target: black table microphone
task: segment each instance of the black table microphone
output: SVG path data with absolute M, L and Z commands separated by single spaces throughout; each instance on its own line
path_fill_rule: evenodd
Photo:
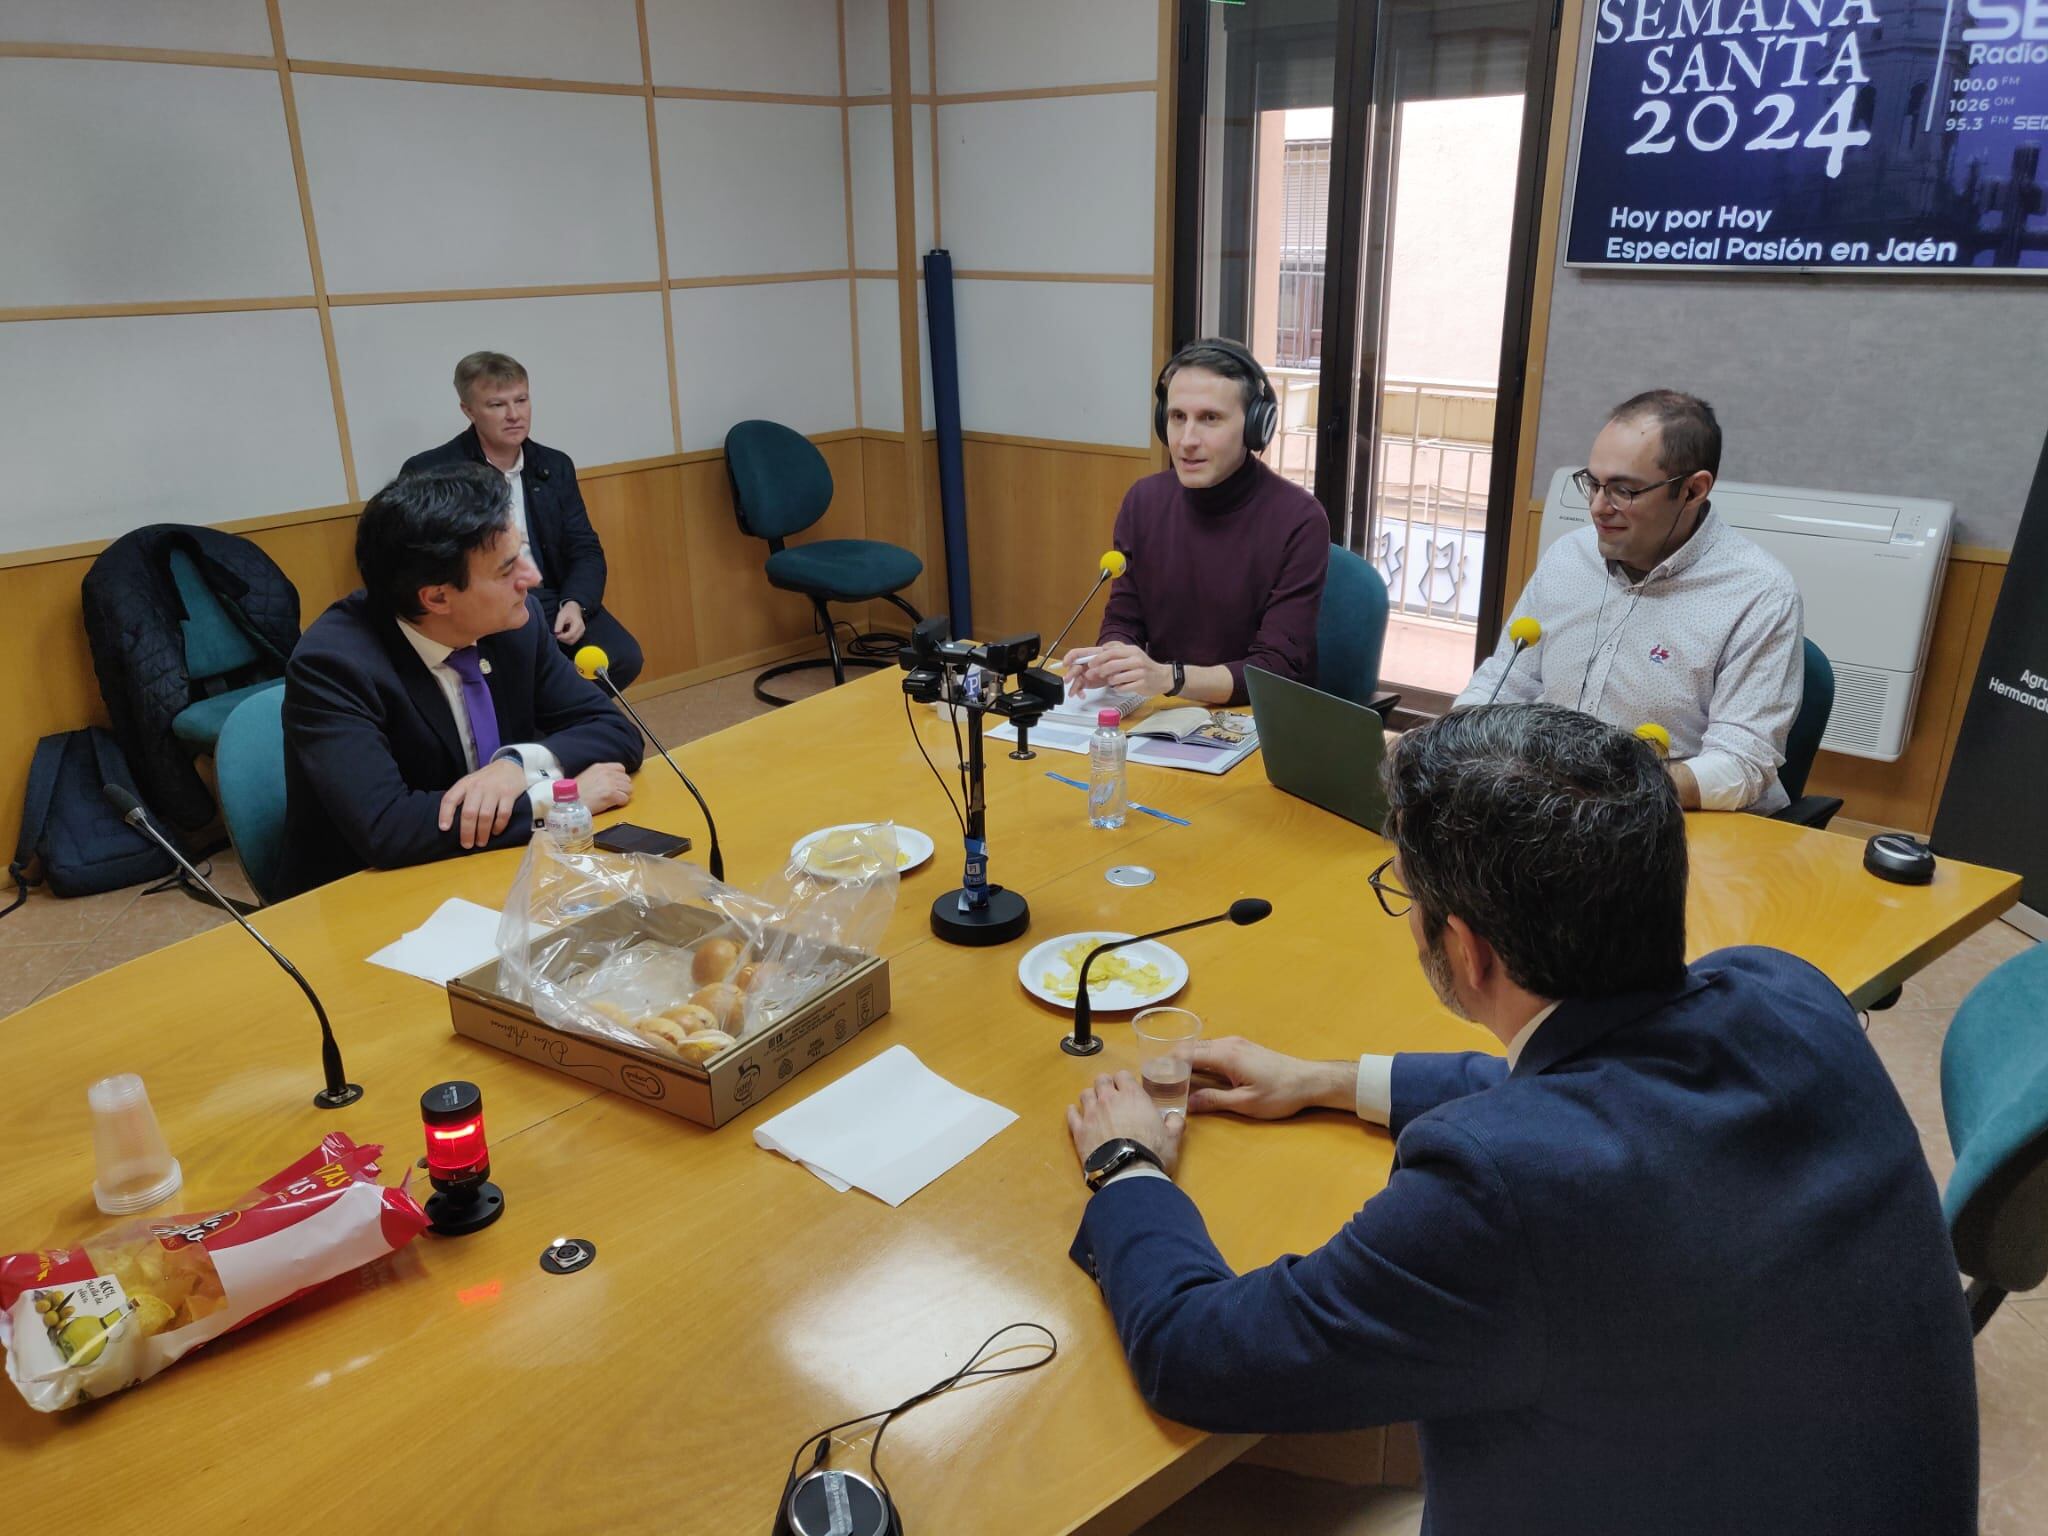
M 1040 654 L 1048 658 L 1054 658 L 1058 646 L 1105 583 L 1123 575 L 1128 569 L 1128 557 L 1122 552 L 1113 548 L 1104 552 L 1099 561 L 1097 580 L 1081 603 L 1050 645 L 1044 648 Z
M 574 653 L 573 662 L 581 676 L 598 683 L 615 698 L 672 769 L 698 804 L 706 822 L 710 844 L 708 867 L 713 880 L 724 881 L 724 867 L 718 835 L 709 807 L 701 793 L 633 708 L 610 677 L 608 669 L 609 659 L 603 648 L 593 644 L 583 646 Z
M 1099 1053 L 1103 1042 L 1092 1034 L 1091 1004 L 1088 989 L 1088 970 L 1094 959 L 1106 952 L 1149 940 L 1176 934 L 1228 920 L 1233 925 L 1244 926 L 1261 921 L 1272 913 L 1272 903 L 1260 898 L 1240 898 L 1226 912 L 1195 921 L 1098 945 L 1085 957 L 1081 967 L 1073 1017 L 1073 1033 L 1060 1041 L 1061 1048 L 1070 1055 L 1085 1056 Z
M 316 994 L 296 967 L 247 922 L 240 912 L 197 869 L 172 842 L 155 829 L 136 796 L 117 784 L 104 784 L 104 796 L 121 812 L 124 820 L 164 849 L 268 954 L 295 981 L 313 1007 L 322 1033 L 322 1061 L 326 1087 L 312 1098 L 315 1106 L 325 1109 L 341 1108 L 362 1098 L 365 1090 L 347 1080 L 340 1052 L 328 1018 Z

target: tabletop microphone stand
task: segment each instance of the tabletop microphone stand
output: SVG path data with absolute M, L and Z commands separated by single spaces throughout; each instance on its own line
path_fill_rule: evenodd
M 1239 926 L 1246 926 L 1261 921 L 1272 913 L 1272 902 L 1262 898 L 1240 898 L 1227 911 L 1201 919 L 1097 945 L 1085 956 L 1080 968 L 1070 1036 L 1061 1038 L 1060 1047 L 1069 1055 L 1086 1056 L 1099 1053 L 1104 1042 L 1092 1032 L 1092 1008 L 1088 985 L 1088 971 L 1094 959 L 1110 951 L 1226 921 Z
M 1002 944 L 1023 934 L 1029 926 L 1029 904 L 1020 893 L 989 882 L 986 819 L 984 720 L 990 713 L 1009 720 L 1018 727 L 1021 747 L 1025 733 L 1063 696 L 1063 686 L 1053 674 L 1029 664 L 1038 653 L 1039 636 L 1025 635 L 979 645 L 946 639 L 950 622 L 942 615 L 920 622 L 898 659 L 906 674 L 902 689 L 913 702 L 945 703 L 967 718 L 967 802 L 963 822 L 965 853 L 962 886 L 940 896 L 930 909 L 933 934 L 947 942 L 974 947 Z M 1015 674 L 1020 687 L 1005 691 L 1001 684 Z M 970 685 L 969 676 L 978 670 L 982 675 Z
M 233 918 L 297 984 L 315 1011 L 322 1037 L 322 1058 L 325 1087 L 312 1098 L 315 1105 L 326 1110 L 344 1107 L 361 1099 L 365 1090 L 347 1080 L 338 1044 L 323 1006 L 299 970 L 245 920 L 241 912 L 208 881 L 174 844 L 154 827 L 137 796 L 118 784 L 105 784 L 102 791 L 128 824 L 157 844 Z

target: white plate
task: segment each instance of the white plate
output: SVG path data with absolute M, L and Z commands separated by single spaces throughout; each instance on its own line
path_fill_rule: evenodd
M 1189 977 L 1189 966 L 1177 952 L 1157 940 L 1148 940 L 1111 953 L 1138 965 L 1155 964 L 1166 978 L 1167 985 L 1153 995 L 1141 996 L 1122 982 L 1103 982 L 1092 967 L 1088 986 L 1092 1012 L 1127 1011 L 1165 1003 L 1184 987 Z M 1101 931 L 1069 933 L 1043 942 L 1025 954 L 1018 966 L 1018 979 L 1028 993 L 1054 1007 L 1070 1013 L 1074 1003 L 1044 988 L 1043 979 L 1048 972 L 1064 972 L 1059 952 L 1078 941 L 1087 940 L 1093 945 L 1131 937 L 1125 932 Z
M 906 873 L 919 867 L 931 858 L 935 850 L 933 838 L 916 829 L 899 825 L 894 828 L 898 844 L 898 873 Z M 875 823 L 850 823 L 816 829 L 796 841 L 791 848 L 791 859 L 804 859 L 807 871 L 822 878 L 833 878 L 831 872 L 811 869 L 808 863 L 808 849 L 834 831 L 858 831 Z

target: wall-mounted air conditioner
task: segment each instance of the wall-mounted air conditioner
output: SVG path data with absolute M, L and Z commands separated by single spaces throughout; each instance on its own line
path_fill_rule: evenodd
M 1828 750 L 1889 762 L 1903 754 L 1916 703 L 1950 539 L 1954 505 L 1930 500 L 1723 482 L 1717 483 L 1710 498 L 1713 512 L 1779 559 L 1792 574 L 1803 598 L 1806 634 L 1827 654 L 1835 672 L 1836 696 L 1822 744 Z M 1590 525 L 1588 504 L 1570 482 L 1571 470 L 1558 469 L 1550 484 L 1541 521 L 1539 556 L 1559 538 Z

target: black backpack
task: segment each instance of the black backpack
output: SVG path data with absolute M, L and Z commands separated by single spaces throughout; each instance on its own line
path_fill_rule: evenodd
M 133 793 L 135 784 L 118 743 L 106 729 L 92 727 L 40 739 L 31 766 L 19 843 L 9 871 L 19 890 L 10 912 L 22 904 L 31 885 L 46 880 L 56 896 L 73 897 L 108 891 L 170 875 L 177 869 L 169 855 L 124 821 L 104 795 L 103 786 L 113 783 Z M 27 871 L 39 860 L 40 876 L 32 880 Z

